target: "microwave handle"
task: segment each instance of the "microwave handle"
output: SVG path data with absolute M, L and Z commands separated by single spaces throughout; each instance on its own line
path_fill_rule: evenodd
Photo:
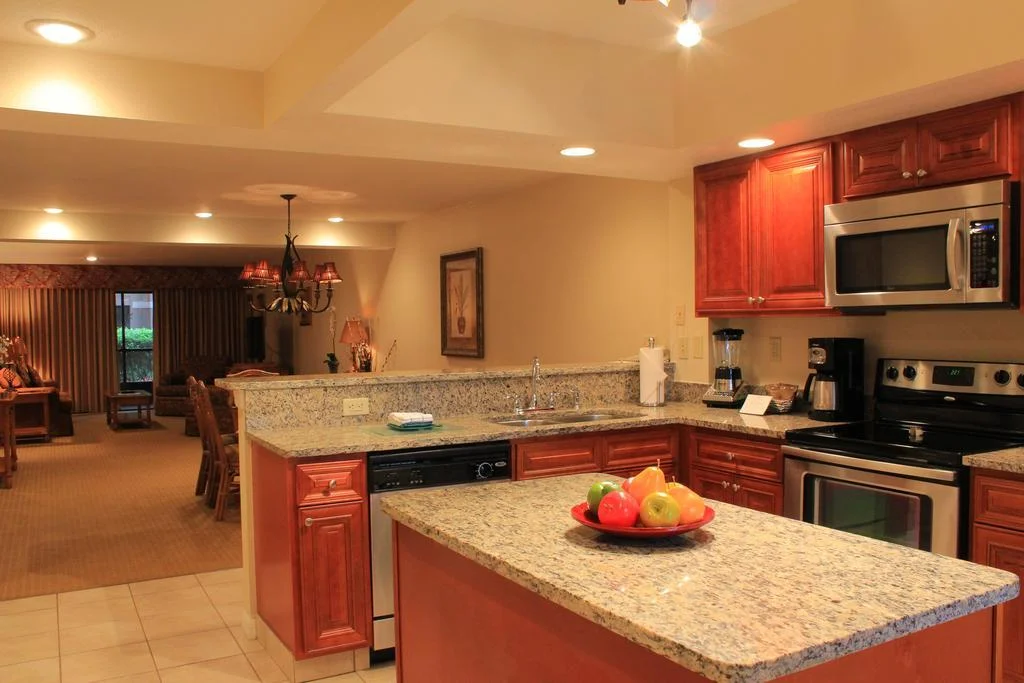
M 947 270 L 952 290 L 959 291 L 963 288 L 963 277 L 962 268 L 965 257 L 963 246 L 963 235 L 960 228 L 961 218 L 957 217 L 950 219 L 948 227 L 946 248 Z

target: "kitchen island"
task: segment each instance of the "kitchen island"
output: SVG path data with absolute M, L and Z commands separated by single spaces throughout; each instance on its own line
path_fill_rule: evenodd
M 716 502 L 716 519 L 703 529 L 665 541 L 615 540 L 577 524 L 568 514 L 597 476 L 587 474 L 529 481 L 396 493 L 382 499 L 383 510 L 395 519 L 399 682 L 433 681 L 441 670 L 449 681 L 770 681 L 997 681 L 1000 605 L 1018 594 L 1018 578 L 1010 573 Z

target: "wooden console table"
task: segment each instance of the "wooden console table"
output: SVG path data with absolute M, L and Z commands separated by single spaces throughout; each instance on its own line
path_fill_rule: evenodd
M 118 430 L 122 424 L 137 424 L 141 426 L 150 427 L 152 423 L 152 394 L 145 391 L 110 393 L 106 394 L 106 405 L 107 423 L 113 430 Z M 131 417 L 133 407 L 136 415 Z
M 50 417 L 51 395 L 57 392 L 57 388 L 49 387 L 40 388 L 20 388 L 15 392 L 14 405 L 15 416 L 14 435 L 16 439 L 29 438 L 41 438 L 46 441 L 50 441 Z

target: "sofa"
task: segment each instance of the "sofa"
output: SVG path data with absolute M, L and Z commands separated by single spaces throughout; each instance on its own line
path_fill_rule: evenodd
M 154 390 L 156 416 L 177 416 L 185 418 L 185 434 L 191 436 L 199 436 L 198 426 L 186 382 L 189 375 L 205 382 L 210 389 L 210 397 L 221 433 L 229 433 L 234 431 L 234 409 L 230 399 L 230 392 L 212 385 L 215 379 L 225 377 L 231 365 L 230 359 L 222 356 L 198 356 L 187 359 L 173 372 L 163 375 Z
M 73 401 L 68 393 L 62 392 L 55 381 L 43 379 L 38 371 L 23 360 L 19 361 L 5 364 L 0 370 L 0 392 L 11 392 L 15 401 L 15 435 L 19 438 L 42 438 L 48 440 L 53 437 L 74 436 L 73 415 Z

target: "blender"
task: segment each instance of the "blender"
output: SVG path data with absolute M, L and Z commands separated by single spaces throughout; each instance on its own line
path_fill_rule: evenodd
M 703 401 L 707 406 L 732 408 L 740 406 L 744 401 L 750 389 L 743 381 L 741 367 L 742 336 L 745 330 L 732 328 L 722 328 L 713 332 L 714 346 L 714 383 L 703 396 Z

